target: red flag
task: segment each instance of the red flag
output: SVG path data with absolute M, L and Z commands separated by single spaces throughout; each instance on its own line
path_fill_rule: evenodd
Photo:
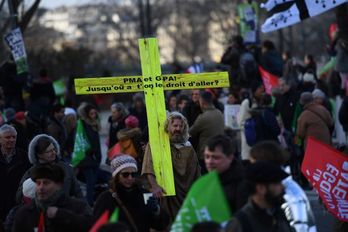
M 38 225 L 38 230 L 36 231 L 40 232 L 44 232 L 44 213 L 42 212 L 40 212 L 39 220 Z
M 90 228 L 89 232 L 97 232 L 98 229 L 103 225 L 108 222 L 109 218 L 109 212 L 107 209 L 99 218 L 95 223 L 91 229 Z
M 340 220 L 348 222 L 348 156 L 343 154 L 329 146 L 311 137 L 308 140 L 304 159 L 302 165 L 301 171 L 306 177 L 312 185 L 318 192 L 326 207 L 332 214 Z
M 121 147 L 120 143 L 116 143 L 113 147 L 108 150 L 107 154 L 108 158 L 110 161 L 117 155 L 121 153 Z
M 272 74 L 266 71 L 260 66 L 259 65 L 259 70 L 262 78 L 265 89 L 265 92 L 270 95 L 272 94 L 272 89 L 279 86 L 279 77 Z

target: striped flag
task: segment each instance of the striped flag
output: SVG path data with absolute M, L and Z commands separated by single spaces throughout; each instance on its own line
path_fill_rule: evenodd
M 107 209 L 99 218 L 95 223 L 91 229 L 90 228 L 89 232 L 97 232 L 99 228 L 108 222 L 109 215 L 109 211 Z
M 261 4 L 261 8 L 266 9 L 272 15 L 266 19 L 265 23 L 262 25 L 261 30 L 264 33 L 273 31 L 295 24 L 307 18 L 315 16 L 325 12 L 341 4 L 348 2 L 348 0 L 320 0 L 316 1 L 312 0 L 269 0 L 265 3 Z

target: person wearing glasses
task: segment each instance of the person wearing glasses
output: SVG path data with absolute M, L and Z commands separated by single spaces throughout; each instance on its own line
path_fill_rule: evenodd
M 79 198 L 83 198 L 80 186 L 74 174 L 72 167 L 67 163 L 63 161 L 60 152 L 60 147 L 57 141 L 53 137 L 46 134 L 39 134 L 32 139 L 28 147 L 28 157 L 30 162 L 33 166 L 25 172 L 22 178 L 18 188 L 16 198 L 19 203 L 22 198 L 22 186 L 24 181 L 30 178 L 32 170 L 37 166 L 43 164 L 56 164 L 64 170 L 65 174 L 63 186 L 63 190 L 66 194 L 68 196 Z
M 114 209 L 119 208 L 119 216 L 118 221 L 127 225 L 132 231 L 145 232 L 150 231 L 150 228 L 158 230 L 162 230 L 168 225 L 169 221 L 168 217 L 164 211 L 160 207 L 156 198 L 152 196 L 147 199 L 148 194 L 141 186 L 137 178 L 138 176 L 138 172 L 137 163 L 135 159 L 129 155 L 123 154 L 116 156 L 111 162 L 112 176 L 110 183 L 110 189 L 100 194 L 94 206 L 94 210 L 93 214 L 95 220 L 98 220 L 101 215 L 107 210 L 111 214 L 116 210 Z

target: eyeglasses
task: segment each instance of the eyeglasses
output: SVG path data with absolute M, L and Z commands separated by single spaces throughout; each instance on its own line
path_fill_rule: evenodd
M 48 154 L 54 152 L 56 152 L 56 149 L 54 148 L 51 149 L 44 152 L 42 153 L 44 154 Z
M 132 176 L 132 178 L 134 178 L 139 175 L 138 174 L 137 172 L 123 172 L 119 174 L 124 178 L 129 178 L 127 177 Z

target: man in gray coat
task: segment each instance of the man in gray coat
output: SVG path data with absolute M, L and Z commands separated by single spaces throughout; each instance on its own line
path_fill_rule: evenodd
M 200 96 L 199 102 L 203 113 L 199 115 L 192 126 L 190 127 L 189 132 L 190 136 L 196 141 L 198 141 L 198 146 L 195 148 L 198 155 L 198 158 L 202 169 L 202 173 L 206 173 L 204 158 L 203 153 L 204 155 L 204 150 L 207 143 L 208 139 L 214 136 L 219 135 L 224 133 L 224 118 L 222 112 L 214 107 L 212 94 L 209 92 L 202 92 Z

